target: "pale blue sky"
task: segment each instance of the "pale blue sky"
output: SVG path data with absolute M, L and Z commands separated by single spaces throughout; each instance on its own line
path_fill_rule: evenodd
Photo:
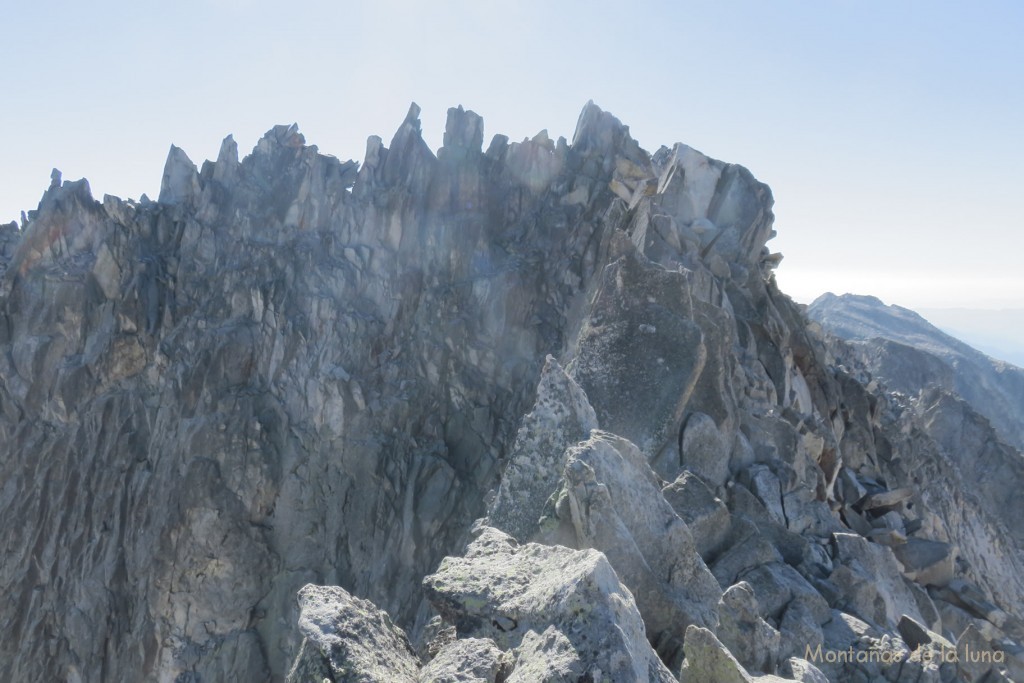
M 36 204 L 54 166 L 68 178 L 88 177 L 96 195 L 155 196 L 169 144 L 179 144 L 197 163 L 216 155 L 221 138 L 232 132 L 244 152 L 273 124 L 298 122 L 307 139 L 323 152 L 361 161 L 368 134 L 389 140 L 413 99 L 421 105 L 425 137 L 434 149 L 440 144 L 447 107 L 461 104 L 484 116 L 487 139 L 498 131 L 518 140 L 544 129 L 570 138 L 579 112 L 588 98 L 617 115 L 649 151 L 679 140 L 725 161 L 743 164 L 775 191 L 777 237 L 770 246 L 786 255 L 779 274 L 782 288 L 804 302 L 824 290 L 865 292 L 908 307 L 1024 306 L 1024 131 L 1024 3 L 911 1 L 773 2 L 376 2 L 370 3 L 242 0 L 95 2 L 56 1 L 5 6 L 0 34 L 0 220 L 9 221 Z

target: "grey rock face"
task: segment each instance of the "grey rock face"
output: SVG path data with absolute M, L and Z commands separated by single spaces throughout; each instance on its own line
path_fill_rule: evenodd
M 822 649 L 812 648 L 806 651 L 806 658 L 832 681 L 863 680 L 896 680 L 904 662 L 910 659 L 911 652 L 898 636 L 892 636 L 847 613 L 834 611 L 833 616 L 824 629 L 825 644 Z
M 723 683 L 751 683 L 753 679 L 733 656 L 723 643 L 709 630 L 690 625 L 686 634 L 686 662 L 682 669 L 680 680 L 684 683 L 696 683 L 706 681 L 719 681 Z
M 788 659 L 782 672 L 789 678 L 804 683 L 826 683 L 830 680 L 819 669 L 809 662 L 803 659 L 795 657 Z
M 902 566 L 904 575 L 922 585 L 940 586 L 947 585 L 953 579 L 955 572 L 954 562 L 956 552 L 954 547 L 947 543 L 916 538 L 909 538 L 907 542 L 893 546 L 893 552 Z
M 669 681 L 673 679 L 647 642 L 643 622 L 630 592 L 623 587 L 604 555 L 592 550 L 576 551 L 561 547 L 532 544 L 520 545 L 511 537 L 491 528 L 483 528 L 467 549 L 464 558 L 447 557 L 436 572 L 424 580 L 428 598 L 445 620 L 455 625 L 460 636 L 491 638 L 500 647 L 518 652 L 512 680 L 568 680 L 569 674 L 601 680 L 602 675 L 617 681 Z
M 507 680 L 508 671 L 512 668 L 511 658 L 497 647 L 494 642 L 488 639 L 466 638 L 454 642 L 442 648 L 430 662 L 420 670 L 417 680 L 421 683 L 496 683 L 500 680 Z
M 211 657 L 249 658 L 279 678 L 298 647 L 294 593 L 307 582 L 338 583 L 408 623 L 423 605 L 418 581 L 461 544 L 471 520 L 483 511 L 483 492 L 497 484 L 498 462 L 512 442 L 547 352 L 559 352 L 572 326 L 573 307 L 597 268 L 616 196 L 605 187 L 614 171 L 600 167 L 628 137 L 594 142 L 583 129 L 577 150 L 534 142 L 492 145 L 487 156 L 472 148 L 480 122 L 467 114 L 451 116 L 449 137 L 460 152 L 434 157 L 422 142 L 413 110 L 387 148 L 372 140 L 363 166 L 320 155 L 293 127 L 277 126 L 239 163 L 233 141 L 226 140 L 217 161 L 197 168 L 177 149 L 169 157 L 160 202 L 93 201 L 84 182 L 55 184 L 5 257 L 0 320 L 0 396 L 3 493 L 0 508 L 11 534 L 0 572 L 5 596 L 2 676 L 10 679 L 61 678 L 68 667 L 127 680 L 186 674 Z M 585 206 L 560 202 L 577 184 L 591 186 Z M 231 649 L 263 642 L 239 657 Z
M 942 389 L 889 394 L 854 347 L 826 337 L 774 286 L 770 191 L 747 172 L 680 145 L 647 154 L 613 116 L 588 103 L 571 143 L 541 134 L 517 144 L 497 135 L 484 150 L 481 117 L 461 108 L 449 111 L 443 147 L 436 155 L 425 146 L 414 104 L 388 145 L 371 136 L 362 165 L 322 155 L 292 126 L 275 126 L 242 161 L 230 136 L 214 161 L 197 166 L 177 147 L 169 155 L 158 201 L 92 200 L 86 181 L 62 182 L 59 173 L 23 226 L 0 225 L 0 599 L 0 680 L 162 680 L 183 682 L 296 680 L 563 681 L 780 680 L 953 680 L 958 675 L 1014 679 L 1024 652 L 1023 460 L 968 403 Z M 925 638 L 1004 655 L 978 671 L 943 668 L 921 656 Z M 927 361 L 914 380 L 945 376 L 942 363 Z M 886 653 L 888 661 L 835 658 L 839 652 Z
M 299 653 L 287 677 L 288 683 L 299 683 L 326 679 L 345 683 L 412 683 L 416 681 L 419 664 L 403 632 L 393 625 L 389 617 L 367 601 L 355 598 L 340 588 L 308 585 L 299 591 L 300 616 L 298 624 L 303 640 Z
M 677 435 L 686 405 L 705 364 L 707 354 L 701 329 L 693 320 L 693 312 L 686 299 L 687 281 L 683 274 L 643 263 L 635 254 L 628 253 L 605 269 L 590 313 L 578 338 L 576 354 L 569 368 L 570 373 L 585 391 L 603 428 L 629 439 L 650 456 L 655 456 Z
M 717 604 L 722 592 L 698 553 L 690 531 L 661 494 L 660 485 L 641 452 L 631 442 L 597 431 L 589 440 L 569 450 L 565 473 L 565 492 L 578 547 L 598 549 L 606 555 L 625 585 L 631 590 L 660 653 L 666 661 L 677 664 L 684 628 L 689 625 L 714 626 L 718 623 Z
M 566 449 L 587 438 L 590 431 L 598 426 L 596 416 L 585 395 L 573 379 L 567 376 L 555 359 L 549 356 L 542 371 L 534 407 L 523 419 L 515 441 L 495 499 L 489 510 L 489 524 L 521 540 L 528 540 L 536 533 L 548 499 L 557 491 L 564 466 Z
M 762 618 L 753 588 L 747 582 L 741 582 L 731 587 L 723 594 L 719 607 L 719 612 L 721 621 L 717 635 L 729 650 L 748 671 L 774 671 L 777 667 L 781 638 L 779 632 Z
M 730 529 L 730 514 L 724 503 L 716 497 L 697 475 L 687 470 L 673 482 L 664 487 L 662 492 L 666 500 L 690 529 L 697 551 L 706 562 L 717 556 L 728 536 Z
M 885 627 L 895 627 L 902 616 L 906 615 L 920 622 L 924 620 L 919 611 L 914 596 L 904 584 L 899 565 L 891 549 L 881 545 L 871 543 L 861 536 L 850 534 L 835 534 L 839 565 L 831 577 L 833 582 L 840 587 L 848 610 L 870 623 Z
M 690 415 L 682 432 L 681 447 L 681 461 L 686 468 L 704 478 L 711 486 L 719 486 L 724 483 L 729 473 L 729 450 L 712 418 L 699 412 Z

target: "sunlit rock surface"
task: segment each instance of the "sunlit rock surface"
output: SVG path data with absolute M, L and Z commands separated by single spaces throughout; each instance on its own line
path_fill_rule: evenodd
M 0 679 L 15 681 L 188 681 L 351 680 L 620 681 L 721 680 L 1009 680 L 1020 677 L 1024 575 L 1020 459 L 965 402 L 935 390 L 911 401 L 888 395 L 844 345 L 825 340 L 774 283 L 772 194 L 747 171 L 680 144 L 648 154 L 613 116 L 588 103 L 571 141 L 541 133 L 517 144 L 498 134 L 484 147 L 483 120 L 462 108 L 450 110 L 442 150 L 426 147 L 414 104 L 389 143 L 371 136 L 362 164 L 322 155 L 292 126 L 273 127 L 244 160 L 229 136 L 214 161 L 198 166 L 172 146 L 157 201 L 94 200 L 85 181 L 63 181 L 58 173 L 25 226 L 0 226 Z M 936 663 L 928 653 L 944 645 L 990 653 L 987 662 Z M 839 651 L 884 653 L 887 659 L 836 661 Z

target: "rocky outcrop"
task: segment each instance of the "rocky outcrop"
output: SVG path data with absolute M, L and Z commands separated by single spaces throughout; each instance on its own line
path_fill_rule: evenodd
M 718 162 L 682 144 L 646 153 L 613 116 L 588 103 L 571 142 L 541 134 L 516 144 L 499 135 L 484 149 L 481 117 L 460 108 L 449 111 L 444 145 L 435 156 L 422 141 L 415 104 L 388 145 L 371 136 L 362 165 L 322 155 L 291 126 L 275 126 L 242 161 L 229 137 L 215 160 L 196 167 L 180 149 L 171 149 L 158 201 L 93 200 L 86 183 L 54 181 L 25 225 L 0 228 L 0 505 L 5 551 L 0 561 L 0 677 L 9 680 L 336 680 L 483 681 L 857 680 L 913 681 L 1016 677 L 1021 663 L 1021 525 L 1013 492 L 1024 476 L 1006 445 L 964 404 L 942 392 L 907 398 L 885 393 L 847 346 L 822 338 L 773 280 L 771 193 L 742 167 Z M 989 654 L 986 662 L 936 662 L 925 655 L 948 645 Z
M 513 446 L 495 498 L 489 509 L 490 524 L 516 537 L 526 539 L 534 537 L 539 531 L 538 524 L 545 513 L 547 504 L 558 484 L 565 462 L 564 453 L 567 448 L 586 438 L 598 425 L 594 412 L 580 386 L 567 375 L 554 358 L 549 356 L 542 371 L 533 409 L 524 417 Z
M 648 644 L 643 621 L 630 592 L 622 586 L 606 556 L 594 551 L 574 551 L 563 547 L 534 544 L 518 545 L 514 539 L 493 529 L 483 528 L 465 552 L 465 557 L 444 559 L 437 572 L 423 580 L 428 598 L 444 620 L 456 626 L 458 635 L 491 638 L 500 648 L 512 651 L 515 662 L 510 680 L 521 681 L 600 679 L 623 681 L 670 681 L 674 679 Z
M 300 607 L 299 629 L 304 637 L 299 652 L 287 678 L 290 683 L 323 680 L 357 683 L 412 683 L 416 681 L 419 663 L 404 634 L 393 625 L 387 614 L 378 610 L 369 602 L 355 598 L 340 588 L 308 585 L 299 591 L 298 600 Z
M 602 116 L 580 128 L 580 152 L 541 139 L 510 144 L 498 137 L 487 153 L 461 145 L 480 117 L 454 109 L 449 124 L 453 149 L 436 158 L 421 141 L 414 107 L 387 148 L 371 138 L 363 166 L 321 155 L 291 126 L 274 127 L 242 162 L 230 138 L 215 161 L 197 169 L 178 149 L 170 153 L 159 202 L 93 201 L 84 182 L 54 184 L 26 226 L 4 271 L 0 359 L 4 494 L 0 503 L 11 536 L 0 573 L 6 596 L 4 657 L 11 679 L 62 678 L 70 667 L 124 679 L 185 675 L 210 658 L 260 661 L 268 675 L 283 676 L 298 645 L 294 593 L 308 582 L 340 584 L 408 624 L 425 605 L 418 582 L 463 543 L 470 522 L 480 513 L 536 384 L 543 357 L 565 345 L 574 306 L 598 265 L 614 195 L 601 189 L 615 170 L 603 166 Z M 560 201 L 578 185 L 589 197 L 583 205 Z

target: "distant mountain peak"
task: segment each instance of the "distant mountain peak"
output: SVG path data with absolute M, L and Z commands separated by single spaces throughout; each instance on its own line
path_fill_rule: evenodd
M 863 359 L 871 372 L 896 390 L 912 394 L 927 384 L 940 387 L 964 397 L 976 409 L 990 420 L 1005 441 L 1019 449 L 1024 449 L 1024 370 L 992 358 L 938 328 L 915 311 L 898 306 L 887 306 L 875 297 L 856 295 L 837 296 L 826 294 L 812 302 L 807 311 L 809 317 L 831 333 L 864 349 Z M 905 350 L 897 349 L 894 344 L 922 353 L 915 358 Z

